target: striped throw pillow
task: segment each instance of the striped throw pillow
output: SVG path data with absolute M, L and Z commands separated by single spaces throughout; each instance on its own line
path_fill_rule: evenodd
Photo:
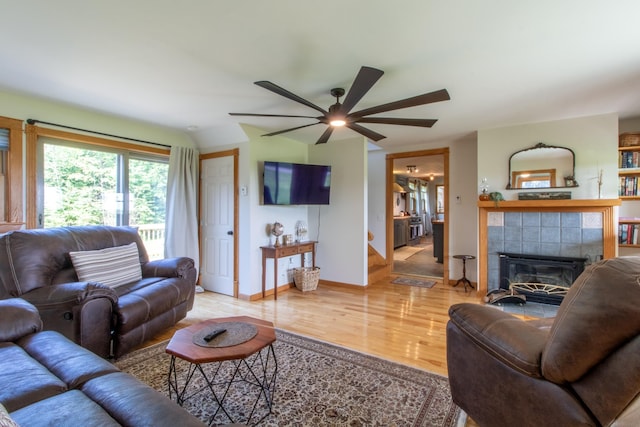
M 69 254 L 77 274 L 80 281 L 94 282 L 98 282 L 111 287 L 115 287 L 140 280 L 142 276 L 138 250 L 135 241 L 127 245 L 116 247 L 112 247 L 98 250 L 71 252 Z

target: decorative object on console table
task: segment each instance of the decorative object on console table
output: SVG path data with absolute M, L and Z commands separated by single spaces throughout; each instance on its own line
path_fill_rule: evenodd
M 300 256 L 300 265 L 304 268 L 304 257 L 305 253 L 310 252 L 312 256 L 312 263 L 311 267 L 315 269 L 315 241 L 307 241 L 309 242 L 296 243 L 286 246 L 265 246 L 261 247 L 262 253 L 262 297 L 266 297 L 266 279 L 265 275 L 266 271 L 266 262 L 267 258 L 272 258 L 274 262 L 273 273 L 274 285 L 273 290 L 274 296 L 274 300 L 277 300 L 278 276 L 278 259 L 299 254 Z
M 294 243 L 293 235 L 291 234 L 285 234 L 287 235 L 283 235 L 282 240 L 283 238 L 283 244 L 285 245 L 289 245 L 293 243 Z
M 295 228 L 296 242 L 300 242 L 305 240 L 306 239 L 308 230 L 305 222 L 300 220 L 296 222 Z
M 274 246 L 280 246 L 280 244 L 279 237 L 283 234 L 284 230 L 284 229 L 282 224 L 278 222 L 274 222 L 272 226 L 271 227 L 271 234 L 275 236 L 275 241 Z

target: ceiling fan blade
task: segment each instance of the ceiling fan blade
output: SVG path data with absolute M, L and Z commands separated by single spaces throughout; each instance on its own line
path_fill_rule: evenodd
M 261 135 L 262 136 L 273 136 L 284 133 L 288 132 L 307 127 L 315 125 L 320 123 L 322 122 L 318 122 L 316 123 L 308 124 L 291 128 L 286 129 Z
M 386 138 L 385 136 L 366 128 L 359 125 L 355 123 L 346 123 L 348 124 L 344 125 L 353 130 L 374 141 L 378 141 L 382 139 Z
M 327 111 L 316 105 L 306 100 L 271 82 L 267 81 L 258 81 L 253 83 L 257 85 L 273 92 L 289 99 L 307 106 L 316 110 L 326 115 Z
M 298 118 L 310 118 L 319 120 L 323 117 L 312 116 L 294 115 L 267 114 L 249 113 L 228 113 L 229 115 L 234 116 L 242 116 L 265 117 L 275 117 Z
M 437 91 L 428 93 L 405 99 L 385 104 L 362 110 L 349 114 L 349 117 L 356 118 L 379 113 L 422 105 L 451 99 L 446 89 L 442 89 Z
M 342 114 L 347 114 L 362 98 L 372 87 L 384 73 L 383 71 L 370 67 L 362 66 L 343 102 L 340 110 Z
M 426 127 L 431 128 L 437 121 L 437 119 L 417 119 L 395 118 L 373 117 L 363 117 L 357 119 L 357 123 L 376 123 L 383 124 L 400 125 L 411 126 Z
M 327 143 L 332 133 L 334 128 L 333 126 L 332 126 L 327 127 L 327 128 L 316 142 L 315 144 L 322 144 Z

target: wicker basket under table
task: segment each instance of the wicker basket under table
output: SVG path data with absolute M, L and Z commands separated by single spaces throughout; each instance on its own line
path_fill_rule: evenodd
M 318 284 L 320 271 L 320 268 L 316 267 L 304 267 L 302 268 L 296 268 L 294 272 L 294 282 L 296 287 L 303 292 L 315 290 Z

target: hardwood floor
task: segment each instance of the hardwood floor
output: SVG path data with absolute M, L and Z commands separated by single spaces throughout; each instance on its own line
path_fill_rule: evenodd
M 194 308 L 187 317 L 174 327 L 149 341 L 147 346 L 170 338 L 176 330 L 209 318 L 245 315 L 272 321 L 275 327 L 336 344 L 362 352 L 443 375 L 447 375 L 445 330 L 448 319 L 448 308 L 453 304 L 461 302 L 480 303 L 482 298 L 474 291 L 464 292 L 463 288 L 444 285 L 441 280 L 431 289 L 395 284 L 390 283 L 397 276 L 390 276 L 363 289 L 355 286 L 333 286 L 320 283 L 317 290 L 304 293 L 294 288 L 278 294 L 278 300 L 274 301 L 272 297 L 257 301 L 246 301 L 210 292 L 196 294 Z
M 393 274 L 408 275 L 414 275 L 443 278 L 444 267 L 442 263 L 437 263 L 436 259 L 433 255 L 433 235 L 422 236 L 419 243 L 410 246 L 416 249 L 420 248 L 421 250 L 404 259 L 394 259 L 393 264 Z

